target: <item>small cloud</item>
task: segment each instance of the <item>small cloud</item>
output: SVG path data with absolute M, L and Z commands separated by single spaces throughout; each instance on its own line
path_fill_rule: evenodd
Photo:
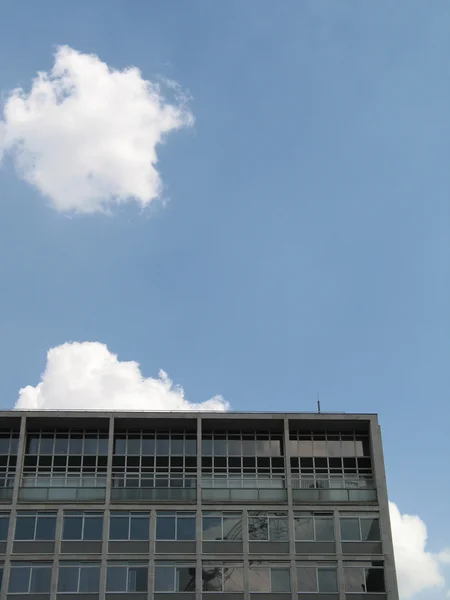
M 58 212 L 90 213 L 105 212 L 116 204 L 133 201 L 144 207 L 160 196 L 163 185 L 157 167 L 157 147 L 170 132 L 193 125 L 194 117 L 187 107 L 187 97 L 175 82 L 158 84 L 143 79 L 139 69 L 114 70 L 94 55 L 84 54 L 66 46 L 57 48 L 53 68 L 48 72 L 40 72 L 33 81 L 29 92 L 19 89 L 13 90 L 6 101 L 0 126 L 0 159 L 5 152 L 12 156 L 19 174 L 49 200 Z M 161 93 L 164 86 L 176 97 L 173 103 L 168 102 Z
M 440 563 L 450 562 L 450 554 L 448 550 L 444 550 L 440 554 L 436 555 L 426 550 L 427 536 L 427 529 L 425 524 L 418 515 L 401 514 L 396 504 L 390 502 L 390 514 L 397 574 L 400 596 L 401 600 L 408 600 L 424 590 L 441 589 L 445 587 L 445 581 L 440 568 Z
M 64 344 L 50 349 L 47 354 L 47 363 L 40 382 L 35 386 L 21 388 L 15 409 L 91 409 L 141 411 L 226 411 L 230 406 L 220 395 L 200 403 L 192 403 L 186 399 L 182 388 L 174 385 L 165 372 L 160 371 L 158 378 L 144 377 L 140 371 L 139 364 L 133 361 L 121 361 L 108 350 L 107 346 L 98 342 L 75 342 Z

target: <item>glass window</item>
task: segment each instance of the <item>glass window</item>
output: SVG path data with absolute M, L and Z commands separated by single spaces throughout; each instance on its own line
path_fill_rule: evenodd
M 29 585 L 31 573 L 31 566 L 18 566 L 11 564 L 10 572 L 8 593 L 12 594 L 17 593 L 29 593 Z
M 155 566 L 155 573 L 154 592 L 170 592 L 174 591 L 175 585 L 175 567 L 169 566 Z
M 322 593 L 337 593 L 338 591 L 337 572 L 336 568 L 318 568 L 317 577 L 318 575 L 318 591 Z
M 251 592 L 271 592 L 270 581 L 270 567 L 250 567 L 249 572 L 249 586 Z
M 170 565 L 155 565 L 155 573 L 154 592 L 171 592 L 195 591 L 196 587 L 195 582 L 196 578 L 195 573 L 196 570 L 194 566 Z
M 56 513 L 21 513 L 19 512 L 16 517 L 15 534 L 14 538 L 16 541 L 27 540 L 33 540 L 52 541 L 55 539 L 56 521 Z
M 58 593 L 64 593 L 77 592 L 78 588 L 79 570 L 78 566 L 60 566 L 58 574 Z
M 340 519 L 341 537 L 343 541 L 380 541 L 380 534 L 379 519 L 370 517 L 346 517 Z
M 362 541 L 378 541 L 381 539 L 380 535 L 379 518 L 362 518 L 360 523 L 361 527 L 361 537 Z
M 1 541 L 5 541 L 7 540 L 9 524 L 9 514 L 1 514 L 0 512 L 0 539 Z
M 27 564 L 21 563 L 11 563 L 8 594 L 26 593 L 42 593 L 46 594 L 50 592 L 52 565 L 45 563 L 31 563 Z
M 294 519 L 295 527 L 295 537 L 296 541 L 334 541 L 334 528 L 333 517 L 326 514 L 307 514 L 297 514 Z
M 83 524 L 83 516 L 69 516 L 64 515 L 63 527 L 62 538 L 64 540 L 82 540 Z
M 99 590 L 100 568 L 99 566 L 92 567 L 90 566 L 84 566 L 80 568 L 80 572 L 79 589 L 80 593 L 97 593 Z
M 99 589 L 100 569 L 100 564 L 78 563 L 67 563 L 69 564 L 60 563 L 58 575 L 58 593 L 98 593 Z
M 202 572 L 202 588 L 204 592 L 244 592 L 243 575 L 243 566 L 231 565 L 225 563 L 221 565 L 204 565 Z
M 344 570 L 345 592 L 360 592 L 375 593 L 380 592 L 384 594 L 385 590 L 384 569 L 376 563 L 370 563 L 365 566 L 345 566 Z
M 345 518 L 340 520 L 341 533 L 341 537 L 343 541 L 359 541 L 360 539 L 359 518 Z
M 278 592 L 290 592 L 290 572 L 289 568 L 271 568 L 271 592 L 275 593 Z
M 269 537 L 271 541 L 288 541 L 288 522 L 286 517 L 269 517 Z
M 106 592 L 147 592 L 148 568 L 144 565 L 133 565 L 108 565 L 107 573 Z
M 215 540 L 219 541 L 226 540 L 242 540 L 242 513 L 236 512 L 227 512 L 209 511 L 203 513 L 202 524 L 203 540 Z
M 109 540 L 149 540 L 149 515 L 146 513 L 138 513 L 112 512 L 110 518 Z
M 202 522 L 203 540 L 222 540 L 222 520 L 221 516 L 203 516 Z
M 298 591 L 301 592 L 317 592 L 317 584 L 316 567 L 308 567 L 300 567 L 297 569 Z
M 295 517 L 295 540 L 300 541 L 314 541 L 314 522 L 313 517 Z
M 287 515 L 275 514 L 254 513 L 252 512 L 249 517 L 249 537 L 250 541 L 288 541 L 288 524 Z
M 161 511 L 157 511 L 156 538 L 158 540 L 196 540 L 196 515 L 192 512 L 185 512 L 179 511 L 175 512 Z
M 175 540 L 176 530 L 176 519 L 175 515 L 171 516 L 163 516 L 158 514 L 156 522 L 156 540 Z

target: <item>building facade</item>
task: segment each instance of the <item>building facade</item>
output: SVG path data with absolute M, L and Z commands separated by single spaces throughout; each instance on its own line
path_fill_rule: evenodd
M 1 600 L 207 600 L 398 600 L 381 439 L 377 415 L 345 414 L 135 413 L 7 411 L 0 413 L 0 538 Z

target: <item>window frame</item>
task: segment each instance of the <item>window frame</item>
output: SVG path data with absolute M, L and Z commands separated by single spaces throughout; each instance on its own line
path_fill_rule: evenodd
M 11 561 L 9 569 L 10 570 L 9 575 L 8 588 L 7 595 L 33 594 L 38 593 L 50 593 L 51 589 L 51 584 L 53 564 L 50 562 L 31 562 Z M 46 569 L 50 571 L 49 587 L 48 592 L 39 592 L 31 591 L 31 587 L 33 578 L 33 571 L 39 569 Z M 11 573 L 16 569 L 24 569 L 29 568 L 28 582 L 27 591 L 20 591 L 18 592 L 10 591 L 11 580 Z
M 296 511 L 294 514 L 294 542 L 322 542 L 326 543 L 331 542 L 335 543 L 336 539 L 334 514 L 328 511 L 318 512 L 300 512 Z M 306 519 L 308 518 L 312 519 L 313 527 L 313 539 L 301 539 L 297 538 L 297 532 L 296 519 Z M 331 521 L 332 539 L 317 539 L 317 532 L 316 519 L 322 519 Z
M 243 539 L 243 511 L 203 511 L 201 516 L 202 522 L 201 521 L 202 529 L 202 542 L 241 542 Z M 204 536 L 205 531 L 204 526 L 204 520 L 209 518 L 220 519 L 221 523 L 221 535 L 220 539 L 206 539 Z M 226 518 L 230 519 L 234 519 L 240 521 L 241 525 L 240 538 L 224 538 L 224 522 Z
M 101 563 L 96 561 L 92 563 L 84 562 L 60 561 L 58 565 L 57 576 L 57 582 L 56 584 L 57 594 L 98 594 L 100 589 Z M 98 569 L 98 575 L 99 585 L 97 591 L 80 591 L 81 573 L 82 569 Z M 59 590 L 60 578 L 61 573 L 61 569 L 71 569 L 69 568 L 77 569 L 77 588 L 74 592 L 73 590 L 65 591 Z
M 384 563 L 383 561 L 377 561 L 357 562 L 355 561 L 354 563 L 344 562 L 343 567 L 343 585 L 346 593 L 350 594 L 355 593 L 365 594 L 376 593 L 386 593 L 386 581 Z M 346 578 L 346 574 L 348 569 L 353 570 L 359 570 L 364 572 L 364 585 L 366 589 L 362 590 L 355 591 L 347 590 L 346 585 L 347 583 Z M 368 569 L 380 570 L 382 572 L 383 580 L 383 591 L 377 590 L 367 590 L 367 576 L 366 574 Z
M 251 579 L 249 575 L 248 581 L 249 593 L 253 594 L 262 593 L 292 593 L 292 576 L 291 569 L 290 565 L 286 564 L 275 565 L 273 564 L 262 564 L 252 565 L 250 560 L 249 571 L 268 569 L 269 573 L 269 577 L 270 589 L 261 591 L 262 590 L 251 590 Z M 283 591 L 283 592 L 276 590 L 275 592 L 273 589 L 273 577 L 272 573 L 274 570 L 287 571 L 289 575 L 289 591 Z
M 170 511 L 156 510 L 155 541 L 196 541 L 196 520 L 197 518 L 196 511 Z M 158 518 L 165 519 L 175 519 L 174 538 L 158 538 Z M 186 520 L 189 519 L 194 519 L 194 537 L 186 539 L 178 539 L 178 531 L 179 525 L 178 521 Z
M 14 528 L 14 534 L 13 541 L 16 542 L 32 541 L 47 542 L 54 542 L 56 538 L 56 529 L 57 511 L 38 511 L 17 511 L 15 519 Z M 34 527 L 33 538 L 24 538 L 20 539 L 16 538 L 16 532 L 18 523 L 21 518 L 31 518 L 34 517 Z M 37 531 L 39 518 L 46 518 L 50 517 L 50 516 L 54 518 L 54 529 L 53 538 L 36 538 Z
M 313 564 L 306 562 L 304 563 L 297 563 L 296 566 L 297 573 L 298 587 L 299 589 L 299 583 L 298 570 L 304 568 L 311 569 L 311 568 L 315 569 L 316 587 L 316 591 L 306 590 L 302 590 L 298 589 L 298 594 L 324 594 L 328 593 L 333 594 L 339 594 L 339 584 L 338 567 L 337 563 L 324 563 L 320 564 L 312 562 Z M 334 591 L 320 590 L 319 571 L 333 571 L 335 575 L 336 581 L 336 590 Z
M 123 593 L 128 594 L 143 593 L 148 594 L 148 590 L 149 586 L 148 583 L 149 567 L 148 563 L 142 562 L 137 562 L 135 563 L 131 562 L 127 563 L 119 562 L 115 563 L 111 562 L 107 564 L 106 572 L 105 589 L 105 593 L 110 594 L 119 594 Z M 121 590 L 108 590 L 108 573 L 110 568 L 126 568 L 126 584 L 125 589 Z M 137 569 L 138 568 L 145 569 L 147 573 L 145 590 L 129 590 L 129 583 L 130 569 L 134 569 L 133 568 Z
M 105 517 L 104 516 L 104 512 L 100 511 L 63 511 L 63 519 L 61 535 L 61 542 L 82 541 L 102 541 L 103 537 L 103 532 L 100 538 L 92 539 L 93 538 L 87 539 L 85 537 L 85 532 L 86 522 L 89 522 L 90 519 L 101 518 L 102 520 L 102 529 L 103 531 Z M 82 520 L 81 537 L 79 538 L 64 537 L 64 528 L 66 519 L 74 519 L 77 518 L 81 518 Z
M 351 515 L 347 514 L 343 515 L 341 514 L 339 517 L 339 524 L 341 541 L 345 543 L 360 543 L 381 542 L 381 533 L 380 518 L 379 514 L 371 515 L 366 514 L 360 515 L 353 514 Z M 376 540 L 371 540 L 363 539 L 362 534 L 362 527 L 361 522 L 366 520 L 378 521 L 378 528 L 379 538 Z M 359 539 L 347 539 L 343 537 L 342 532 L 342 522 L 348 520 L 358 520 Z
M 150 541 L 150 533 L 149 529 L 150 523 L 150 511 L 111 511 L 109 517 L 108 538 L 108 542 L 127 541 Z M 141 518 L 145 516 L 147 518 L 148 524 L 147 532 L 146 533 L 147 537 L 143 538 L 131 538 L 131 524 L 133 517 L 138 517 L 138 514 Z M 113 518 L 128 519 L 128 538 L 115 538 L 111 537 L 111 525 Z
M 243 562 L 233 561 L 222 561 L 203 561 L 201 570 L 202 576 L 202 594 L 219 593 L 244 593 L 245 589 L 244 576 L 244 566 Z M 221 590 L 204 590 L 203 571 L 209 569 L 208 568 L 221 569 L 221 574 L 220 578 L 221 582 Z M 242 589 L 230 591 L 225 589 L 225 582 L 224 571 L 230 569 L 242 569 Z
M 197 569 L 196 564 L 191 562 L 186 564 L 178 563 L 158 562 L 160 563 L 155 562 L 154 567 L 153 593 L 163 594 L 166 593 L 183 593 L 196 592 L 197 588 L 196 581 L 196 573 Z M 178 580 L 177 573 L 179 569 L 184 569 L 186 568 L 190 568 L 195 570 L 194 583 L 194 590 L 177 590 L 177 582 Z M 173 590 L 156 590 L 156 574 L 158 568 L 162 568 L 167 569 L 171 568 L 173 571 L 172 581 L 173 585 Z
M 273 514 L 279 511 L 249 511 L 248 516 L 248 538 L 249 542 L 289 542 L 289 520 L 287 511 L 280 511 L 279 510 L 280 514 Z M 252 539 L 251 534 L 250 527 L 250 523 L 252 519 L 267 519 L 267 539 Z M 277 519 L 284 519 L 286 523 L 286 538 L 272 539 L 271 532 L 271 521 Z M 260 512 L 260 515 L 250 514 L 254 512 Z

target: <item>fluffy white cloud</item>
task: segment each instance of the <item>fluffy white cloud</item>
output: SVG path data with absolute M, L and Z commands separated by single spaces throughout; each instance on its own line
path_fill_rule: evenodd
M 138 363 L 119 361 L 117 357 L 109 351 L 106 345 L 96 342 L 85 342 L 81 343 L 67 343 L 49 350 L 45 370 L 38 385 L 21 388 L 15 408 L 34 409 L 88 409 L 162 411 L 226 411 L 229 407 L 221 396 L 216 396 L 202 403 L 191 403 L 185 398 L 183 388 L 174 385 L 164 372 L 160 371 L 158 378 L 146 378 L 142 376 Z
M 28 93 L 22 89 L 13 90 L 5 103 L 3 119 L 0 123 L 0 160 L 3 152 L 10 152 L 21 176 L 47 197 L 58 211 L 86 213 L 103 212 L 116 203 L 134 200 L 144 207 L 160 195 L 162 186 L 157 168 L 157 146 L 169 132 L 193 125 L 193 117 L 176 85 L 172 82 L 167 85 L 175 95 L 173 103 L 166 101 L 159 85 L 143 79 L 138 69 L 113 70 L 96 56 L 81 53 L 66 46 L 58 47 L 52 69 L 48 72 L 39 72 Z
M 450 562 L 450 551 L 446 550 L 436 555 L 426 550 L 427 536 L 427 529 L 425 523 L 416 515 L 401 514 L 396 504 L 390 502 L 390 514 L 398 581 L 401 600 L 407 600 L 425 590 L 436 589 L 442 589 L 446 584 L 440 568 L 441 563 Z

